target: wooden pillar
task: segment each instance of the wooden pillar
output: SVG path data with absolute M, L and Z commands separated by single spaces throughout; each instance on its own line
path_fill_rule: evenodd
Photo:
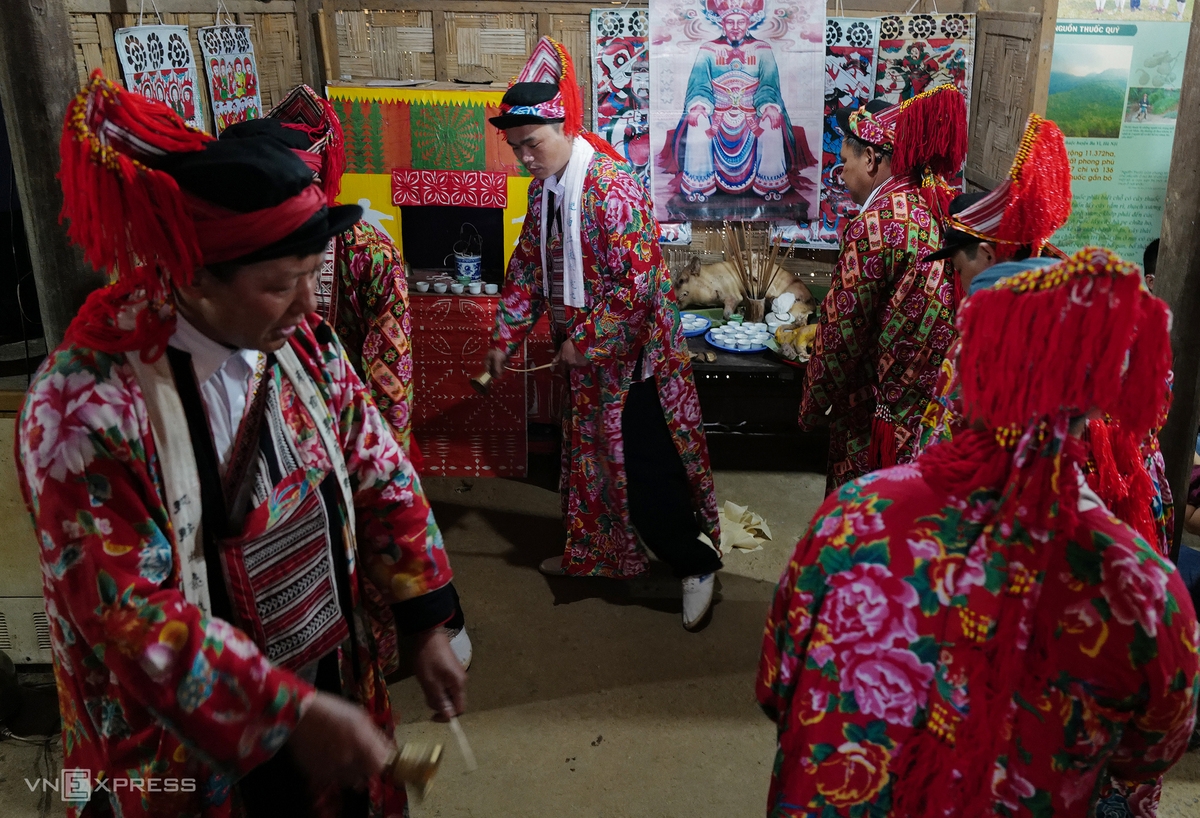
M 323 95 L 325 85 L 329 78 L 325 74 L 321 60 L 323 44 L 319 42 L 319 23 L 321 8 L 321 0 L 296 0 L 295 9 L 301 60 L 302 82 Z
M 56 175 L 59 165 L 58 146 L 67 103 L 79 86 L 67 11 L 62 0 L 3 0 L 0 4 L 0 101 L 3 105 L 18 190 L 38 294 L 47 347 L 56 347 L 87 294 L 104 280 L 82 260 L 82 254 L 68 242 L 65 227 L 57 222 L 63 199 Z
M 1182 522 L 1200 414 L 1200 224 L 1200 47 L 1200 15 L 1194 15 L 1191 26 L 1170 167 L 1154 292 L 1169 304 L 1174 316 L 1171 333 L 1175 374 L 1173 402 L 1169 418 L 1160 438 L 1176 506 L 1176 518 L 1173 557 L 1177 555 L 1183 528 Z

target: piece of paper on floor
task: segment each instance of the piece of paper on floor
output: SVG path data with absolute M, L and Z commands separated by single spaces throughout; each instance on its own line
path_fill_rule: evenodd
M 720 549 L 723 554 L 728 554 L 735 548 L 747 551 L 761 550 L 763 543 L 771 539 L 771 531 L 762 516 L 750 511 L 748 507 L 739 505 L 727 500 L 719 511 L 721 530 L 721 538 Z

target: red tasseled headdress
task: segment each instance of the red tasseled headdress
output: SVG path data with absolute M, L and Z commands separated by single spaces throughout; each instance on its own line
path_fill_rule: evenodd
M 963 212 L 948 219 L 951 227 L 996 244 L 1029 245 L 1035 255 L 1040 253 L 1051 236 L 1066 223 L 1071 211 L 1071 169 L 1062 132 L 1056 124 L 1036 114 L 1030 114 L 1011 170 L 1003 183 Z
M 582 118 L 583 109 L 582 94 L 571 57 L 561 43 L 545 35 L 538 42 L 519 75 L 510 83 L 510 87 L 518 83 L 534 82 L 557 84 L 559 92 L 551 99 L 532 107 L 540 115 L 553 120 L 562 119 L 563 131 L 567 137 L 582 136 L 598 152 L 603 153 L 620 162 L 626 161 L 608 141 L 584 128 Z M 513 106 L 502 103 L 500 110 L 502 115 L 510 112 Z
M 952 84 L 944 84 L 923 92 L 901 103 L 895 131 L 895 149 L 890 163 L 893 175 L 914 177 L 922 179 L 922 193 L 940 219 L 949 213 L 949 203 L 958 192 L 945 181 L 956 178 L 964 165 L 968 149 L 967 113 L 965 96 Z
M 950 441 L 931 447 L 915 462 L 929 485 L 952 499 L 985 502 L 993 509 L 966 559 L 1004 574 L 999 594 L 984 587 L 972 588 L 959 618 L 971 627 L 942 650 L 936 678 L 966 678 L 966 705 L 935 686 L 930 693 L 927 722 L 904 746 L 893 768 L 893 815 L 902 818 L 991 815 L 1003 777 L 996 760 L 1012 746 L 1008 731 L 1016 706 L 1014 694 L 1026 666 L 1031 630 L 1048 564 L 1070 538 L 1078 537 L 1079 476 L 1086 462 L 1086 448 L 1069 432 L 1072 421 L 1098 410 L 1114 419 L 1131 441 L 1139 441 L 1160 418 L 1171 361 L 1167 306 L 1144 289 L 1138 268 L 1103 249 L 1086 248 L 1064 262 L 1011 276 L 965 300 L 958 319 L 962 347 L 958 364 L 965 420 L 974 425 Z
M 151 168 L 144 162 L 165 154 L 202 150 L 214 138 L 189 126 L 168 106 L 116 86 L 97 69 L 86 86 L 68 106 L 60 146 L 61 166 L 58 176 L 65 196 L 60 220 L 69 220 L 68 236 L 83 249 L 87 261 L 113 278 L 113 284 L 92 293 L 68 329 L 67 340 L 111 353 L 138 349 L 153 359 L 164 349 L 172 327 L 162 316 L 171 312 L 171 284 L 187 282 L 203 261 L 194 223 L 180 188 L 169 174 Z
M 321 97 L 308 85 L 300 85 L 293 89 L 266 117 L 278 120 L 287 127 L 304 132 L 311 142 L 308 152 L 320 157 L 319 165 L 316 169 L 329 206 L 335 205 L 339 193 L 345 166 L 345 147 L 343 130 L 335 110 L 329 101 Z M 304 159 L 311 167 L 316 163 Z

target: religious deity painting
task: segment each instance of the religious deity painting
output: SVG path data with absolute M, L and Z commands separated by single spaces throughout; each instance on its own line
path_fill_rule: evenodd
M 969 111 L 974 52 L 975 14 L 941 14 L 894 15 L 881 18 L 875 97 L 892 103 L 900 102 L 941 84 L 952 83 L 966 96 Z
M 842 163 L 840 157 L 842 134 L 837 124 L 837 116 L 840 111 L 859 107 L 874 98 L 876 67 L 876 50 L 879 37 L 879 20 L 860 18 L 828 18 L 826 22 L 824 90 L 824 111 L 820 203 L 818 215 L 810 221 L 782 227 L 780 231 L 785 240 L 802 246 L 819 247 L 839 247 L 841 233 L 848 221 L 858 213 L 859 208 L 851 199 L 842 179 Z
M 189 39 L 187 26 L 164 25 L 125 27 L 115 32 L 115 43 L 127 88 L 144 96 L 166 103 L 194 128 L 204 129 L 196 66 Z
M 262 111 L 258 75 L 249 26 L 223 25 L 198 29 L 198 38 L 206 72 L 216 134 L 218 135 L 231 124 L 261 117 Z
M 809 79 L 820 75 L 823 53 L 824 4 L 812 0 L 661 0 L 650 7 L 650 116 L 652 191 L 656 216 L 662 221 L 742 219 L 808 221 L 819 209 L 819 147 L 822 111 L 821 93 Z
M 592 129 L 615 146 L 649 187 L 649 93 L 648 14 L 646 9 L 596 9 L 591 11 L 592 59 L 596 87 Z
M 591 13 L 592 59 L 594 82 L 593 130 L 617 148 L 649 190 L 651 185 L 650 166 L 648 13 L 646 9 L 594 9 Z M 678 244 L 684 234 L 690 243 L 690 225 L 660 222 L 660 242 Z

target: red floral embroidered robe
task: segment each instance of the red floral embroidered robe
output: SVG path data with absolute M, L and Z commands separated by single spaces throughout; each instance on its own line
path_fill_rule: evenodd
M 972 614 L 966 603 L 972 593 L 1006 594 L 1013 572 L 980 534 L 999 496 L 984 490 L 964 499 L 938 494 L 922 479 L 919 462 L 875 472 L 827 497 L 783 574 L 767 621 L 757 685 L 758 701 L 778 726 L 779 748 L 768 800 L 769 818 L 886 818 L 895 781 L 890 767 L 926 713 L 933 690 L 945 701 L 969 702 L 965 676 L 934 674 L 940 657 L 949 655 L 939 640 L 954 632 L 946 618 Z M 1102 506 L 1081 511 L 1075 537 L 1033 546 L 1053 549 L 1034 617 L 1025 673 L 1018 685 L 1010 751 L 998 759 L 993 812 L 997 817 L 1091 816 L 1098 801 L 1111 811 L 1097 814 L 1153 816 L 1162 774 L 1187 751 L 1200 685 L 1197 650 L 1200 633 L 1187 591 L 1171 564 Z
M 571 574 L 628 578 L 644 572 L 647 560 L 638 545 L 628 512 L 621 425 L 624 403 L 641 350 L 656 380 L 665 418 L 691 483 L 693 500 L 703 530 L 714 542 L 719 542 L 717 507 L 699 405 L 672 284 L 657 241 L 657 227 L 646 190 L 627 167 L 598 152 L 586 171 L 581 208 L 581 231 L 586 309 L 565 308 L 568 336 L 590 365 L 570 372 L 570 409 L 564 418 L 561 483 L 564 517 L 568 531 L 566 569 Z M 543 291 L 541 248 L 542 181 L 531 182 L 527 216 L 509 267 L 498 307 L 494 346 L 512 355 L 541 314 L 549 311 L 548 294 Z
M 336 239 L 334 279 L 335 297 L 331 299 L 330 315 L 326 317 L 340 337 L 350 358 L 363 378 L 373 399 L 419 471 L 422 459 L 411 438 L 411 410 L 413 399 L 413 365 L 410 341 L 411 329 L 407 281 L 402 257 L 391 240 L 366 221 L 360 221 Z
M 941 363 L 956 335 L 954 320 L 958 299 L 954 268 L 941 261 L 927 263 L 920 260 L 940 248 L 943 231 L 919 193 L 918 182 L 894 176 L 882 186 L 871 203 L 846 226 L 832 287 L 824 300 L 800 411 L 800 427 L 811 430 L 829 413 L 830 431 L 827 492 L 879 466 L 871 456 L 872 448 L 895 452 L 895 462 L 905 463 L 915 457 L 921 418 L 934 388 Z M 873 427 L 891 437 L 873 440 Z
M 164 503 L 163 478 L 141 388 L 125 357 L 69 346 L 57 349 L 40 368 L 20 413 L 17 452 L 21 483 L 38 535 L 61 715 L 65 767 L 90 770 L 93 778 L 149 781 L 139 791 L 128 786 L 112 792 L 118 815 L 222 816 L 238 814 L 230 786 L 284 745 L 314 689 L 294 674 L 271 664 L 246 633 L 188 603 L 182 590 L 176 536 Z M 389 659 L 377 647 L 364 610 L 362 590 L 367 579 L 385 602 L 410 604 L 452 581 L 441 536 L 412 467 L 332 333 L 319 324 L 304 323 L 289 342 L 331 413 L 354 491 L 357 547 L 350 555 L 349 577 L 358 653 L 338 648 L 345 695 L 361 703 L 388 735 L 395 727 L 386 685 L 379 667 Z M 318 438 L 314 418 L 303 406 L 286 376 L 278 382 L 283 416 L 310 484 L 319 484 L 333 468 Z M 405 793 L 377 779 L 370 783 L 371 816 L 399 816 L 405 811 Z M 90 813 L 83 799 L 67 803 L 69 818 Z M 270 500 L 283 506 L 298 501 L 298 493 Z

